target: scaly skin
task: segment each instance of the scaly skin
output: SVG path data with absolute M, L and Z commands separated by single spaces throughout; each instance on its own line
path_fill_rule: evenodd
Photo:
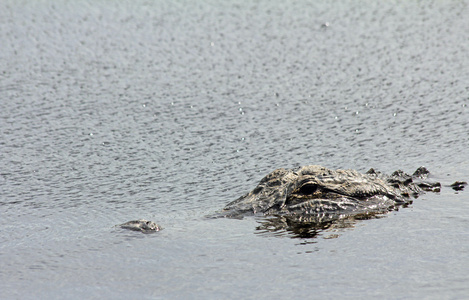
M 439 191 L 440 183 L 429 183 L 422 181 L 428 176 L 428 170 L 422 167 L 417 170 L 412 176 L 408 175 L 401 171 L 397 171 L 390 176 L 384 175 L 371 169 L 365 175 L 353 170 L 331 170 L 321 166 L 311 165 L 292 170 L 286 169 L 277 169 L 263 178 L 254 190 L 227 205 L 220 214 L 229 217 L 238 217 L 251 214 L 258 215 L 293 216 L 344 215 L 350 215 L 382 212 L 394 209 L 398 206 L 411 203 L 411 197 L 418 197 L 424 190 Z

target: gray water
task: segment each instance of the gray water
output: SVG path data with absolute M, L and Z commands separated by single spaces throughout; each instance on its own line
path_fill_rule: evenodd
M 285 231 L 271 232 L 262 227 L 263 220 L 249 217 L 241 220 L 204 218 L 253 188 L 262 177 L 276 168 L 313 164 L 366 171 L 371 167 L 388 173 L 400 168 L 409 173 L 424 164 L 432 173 L 432 178 L 446 184 L 469 179 L 469 10 L 467 1 L 233 1 L 55 1 L 3 0 L 0 6 L 0 299 L 171 299 L 374 298 L 455 299 L 469 296 L 469 193 L 444 187 L 439 194 L 425 194 L 409 206 L 376 219 L 352 222 L 345 228 L 329 228 L 304 238 Z M 152 235 L 122 230 L 113 226 L 136 218 L 152 219 L 165 229 Z

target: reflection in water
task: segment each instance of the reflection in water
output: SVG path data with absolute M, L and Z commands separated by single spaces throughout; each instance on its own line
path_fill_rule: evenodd
M 349 228 L 353 228 L 357 222 L 363 220 L 380 218 L 384 217 L 384 213 L 368 213 L 366 214 L 358 214 L 353 216 L 345 215 L 320 215 L 298 216 L 277 216 L 260 219 L 257 221 L 261 224 L 255 228 L 258 232 L 255 233 L 265 236 L 288 236 L 292 238 L 309 239 L 317 238 L 322 232 L 331 232 L 331 234 L 323 238 L 336 238 L 340 235 L 336 233 Z

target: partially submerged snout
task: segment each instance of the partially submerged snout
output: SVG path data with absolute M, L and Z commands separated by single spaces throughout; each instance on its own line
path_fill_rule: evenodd
M 157 226 L 159 225 L 155 223 L 154 222 L 142 219 L 138 220 L 135 220 L 131 221 L 118 225 L 116 225 L 124 229 L 127 229 L 135 231 L 139 231 L 145 233 L 151 233 L 156 232 L 161 230 L 161 227 Z

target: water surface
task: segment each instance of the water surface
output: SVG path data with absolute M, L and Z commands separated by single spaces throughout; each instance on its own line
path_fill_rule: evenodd
M 468 134 L 469 122 L 469 21 L 466 1 L 412 2 L 299 1 L 292 3 L 266 1 L 226 3 L 222 1 L 6 1 L 0 3 L 0 297 L 7 299 L 54 299 L 111 298 L 174 299 L 306 297 L 329 298 L 462 298 L 468 294 L 469 202 L 467 191 L 457 192 L 445 187 L 439 194 L 426 194 L 409 207 L 377 219 L 354 222 L 348 228 L 319 231 L 315 238 L 295 238 L 291 233 L 262 231 L 262 219 L 208 219 L 204 217 L 252 189 L 263 176 L 279 167 L 289 168 L 309 164 L 366 171 L 371 167 L 388 173 L 400 168 L 409 173 L 424 164 L 435 179 L 445 184 L 469 178 Z M 116 229 L 113 225 L 142 217 L 162 224 L 164 231 L 148 235 Z

